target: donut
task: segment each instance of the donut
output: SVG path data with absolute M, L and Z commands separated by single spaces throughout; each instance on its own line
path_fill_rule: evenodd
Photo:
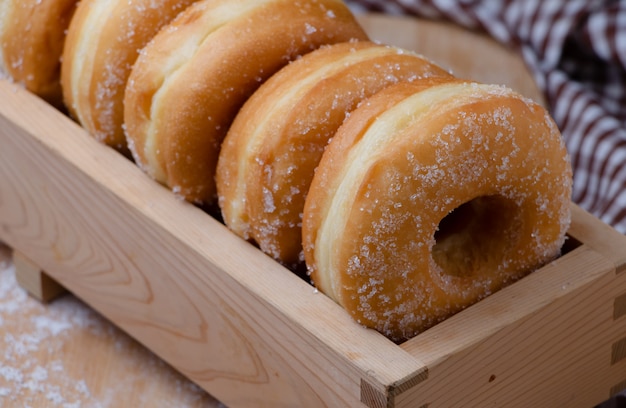
M 130 158 L 123 129 L 123 95 L 130 71 L 141 50 L 159 30 L 195 0 L 81 0 L 68 30 L 61 72 L 61 79 L 64 101 L 70 114 L 74 118 L 97 140 L 117 150 Z
M 76 8 L 77 0 L 1 0 L 0 5 L 0 69 L 7 77 L 20 84 L 52 105 L 58 108 L 63 107 L 63 101 L 60 81 L 61 57 L 65 39 L 65 34 Z
M 559 131 L 546 111 L 535 103 L 504 87 L 459 81 L 432 81 L 429 85 L 399 84 L 381 91 L 354 110 L 330 142 L 314 175 L 305 203 L 302 231 L 305 260 L 312 281 L 318 289 L 336 301 L 360 324 L 376 330 L 396 342 L 410 338 L 558 257 L 569 225 L 572 176 L 570 161 Z
M 225 224 L 238 235 L 257 244 L 262 251 L 294 270 L 302 262 L 301 218 L 306 194 L 315 169 L 326 145 L 348 114 L 361 101 L 387 86 L 402 81 L 410 81 L 427 77 L 452 77 L 447 71 L 418 55 L 399 48 L 362 41 L 343 43 L 322 47 L 283 68 L 256 91 L 237 115 L 224 140 L 218 162 L 216 177 L 219 204 Z
M 180 198 L 202 206 L 214 206 L 217 201 L 215 175 L 220 147 L 228 129 L 242 105 L 263 82 L 290 61 L 324 45 L 353 40 L 366 40 L 367 36 L 345 4 L 338 0 L 304 0 L 296 2 L 289 0 L 212 0 L 195 3 L 155 37 L 143 50 L 132 71 L 126 91 L 124 117 L 128 143 L 136 162 L 148 175 L 168 187 Z

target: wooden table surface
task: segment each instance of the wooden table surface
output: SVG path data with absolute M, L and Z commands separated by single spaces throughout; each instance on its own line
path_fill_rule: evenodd
M 58 407 L 62 408 L 131 407 L 219 407 L 218 402 L 72 295 L 67 293 L 49 304 L 43 304 L 28 295 L 16 282 L 10 249 L 0 243 L 0 407 Z
M 153 407 L 218 407 L 219 403 L 69 293 L 49 304 L 43 304 L 30 297 L 17 285 L 10 249 L 0 243 L 0 370 L 0 407 L 108 407 L 112 406 Z M 507 84 L 525 95 L 540 101 L 542 97 L 518 56 L 484 37 L 443 23 L 428 22 L 407 18 L 395 18 L 369 15 L 359 17 L 373 39 L 420 52 L 449 69 L 459 76 L 491 83 Z

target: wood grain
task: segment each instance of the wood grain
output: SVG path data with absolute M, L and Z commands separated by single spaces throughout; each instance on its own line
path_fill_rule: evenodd
M 52 408 L 75 407 L 157 407 L 220 408 L 220 404 L 203 390 L 184 377 L 136 341 L 128 336 L 92 309 L 70 294 L 66 294 L 50 304 L 43 304 L 30 296 L 18 286 L 15 278 L 10 249 L 0 243 L 0 407 L 43 407 Z

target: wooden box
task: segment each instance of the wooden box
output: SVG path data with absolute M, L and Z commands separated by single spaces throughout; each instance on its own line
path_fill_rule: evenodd
M 0 238 L 65 287 L 228 406 L 313 407 L 487 407 L 591 407 L 626 387 L 626 238 L 575 206 L 566 254 L 550 264 L 405 343 L 396 345 L 377 333 L 357 326 L 339 306 L 229 231 L 224 226 L 200 210 L 175 198 L 169 191 L 150 180 L 134 164 L 91 138 L 74 122 L 14 84 L 0 80 Z M 406 34 L 410 24 L 414 38 L 433 27 L 378 17 L 363 18 L 364 25 L 375 33 L 390 25 Z

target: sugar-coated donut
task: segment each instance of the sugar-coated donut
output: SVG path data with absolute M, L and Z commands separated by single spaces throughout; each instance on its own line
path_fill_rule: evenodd
M 94 137 L 101 142 L 129 156 L 123 129 L 123 99 L 125 87 L 131 68 L 145 44 L 165 25 L 195 0 L 81 0 L 68 31 L 61 72 L 64 100 L 71 115 Z
M 411 337 L 526 274 L 558 256 L 570 221 L 571 165 L 559 132 L 544 108 L 503 87 L 450 81 L 425 87 L 402 84 L 383 90 L 353 112 L 331 141 L 317 169 L 306 200 L 303 219 L 303 243 L 306 262 L 315 285 L 345 308 L 355 320 L 382 333 L 394 341 L 400 341 Z
M 75 11 L 78 0 L 0 0 L 0 71 L 16 82 L 24 85 L 26 89 L 39 96 L 59 109 L 63 104 L 62 92 L 60 82 L 61 57 L 65 39 L 65 33 Z
M 215 174 L 220 146 L 233 119 L 243 104 L 261 83 L 290 61 L 323 45 L 356 39 L 365 40 L 367 36 L 344 3 L 339 0 L 213 0 L 197 2 L 184 12 L 146 46 L 132 71 L 125 96 L 125 123 L 129 145 L 139 166 L 156 180 L 169 187 L 184 200 L 204 205 L 213 205 L 216 201 Z
M 418 55 L 399 48 L 363 41 L 343 43 L 323 47 L 286 66 L 260 87 L 245 104 L 235 119 L 224 141 L 219 159 L 216 177 L 220 207 L 225 224 L 240 236 L 258 244 L 261 250 L 292 269 L 302 262 L 301 218 L 306 194 L 315 169 L 329 140 L 348 114 L 358 103 L 387 86 L 402 81 L 410 81 L 427 77 L 452 77 L 448 72 Z

